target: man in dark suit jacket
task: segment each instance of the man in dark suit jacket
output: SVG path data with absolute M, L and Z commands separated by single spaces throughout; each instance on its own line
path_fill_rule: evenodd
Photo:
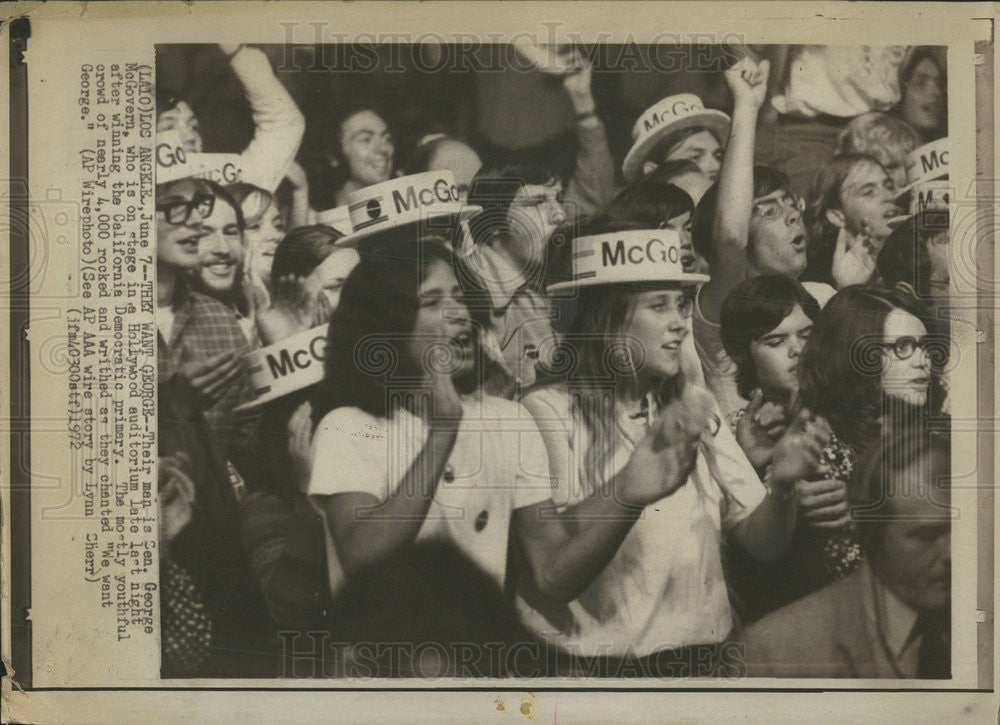
M 949 443 L 945 437 L 912 429 L 888 433 L 881 443 L 874 444 L 862 457 L 851 485 L 854 520 L 869 562 L 846 578 L 785 607 L 749 627 L 745 633 L 747 672 L 752 677 L 892 678 L 950 678 L 950 501 L 948 478 L 950 467 Z

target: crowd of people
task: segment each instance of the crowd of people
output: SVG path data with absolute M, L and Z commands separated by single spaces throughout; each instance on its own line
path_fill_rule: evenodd
M 210 52 L 241 84 L 254 130 L 249 146 L 239 154 L 206 149 L 194 104 L 158 81 L 157 143 L 180 149 L 185 163 L 157 169 L 156 207 L 162 673 L 167 677 L 387 676 L 726 676 L 950 678 L 948 358 L 949 218 L 920 154 L 947 142 L 944 56 L 925 47 L 753 46 L 738 48 L 715 74 L 698 80 L 714 107 L 680 83 L 636 117 L 624 155 L 608 139 L 622 111 L 595 102 L 593 63 L 585 48 L 536 48 L 553 67 L 483 83 L 510 98 L 523 81 L 528 99 L 558 96 L 571 130 L 570 141 L 503 143 L 504 110 L 479 125 L 495 129 L 497 143 L 436 125 L 406 144 L 393 135 L 393 114 L 354 97 L 307 117 L 260 48 L 222 44 Z M 549 112 L 526 101 L 510 114 L 511 128 Z

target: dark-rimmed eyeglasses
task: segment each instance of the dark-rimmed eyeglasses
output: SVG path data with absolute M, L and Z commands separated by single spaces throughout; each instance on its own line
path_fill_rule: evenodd
M 165 202 L 156 206 L 157 212 L 163 212 L 168 223 L 175 225 L 182 225 L 188 222 L 192 213 L 196 208 L 199 212 L 202 219 L 211 215 L 215 205 L 215 195 L 199 191 L 191 200 L 181 200 Z
M 906 360 L 913 356 L 918 349 L 924 350 L 929 341 L 927 337 L 922 337 L 918 338 L 910 336 L 903 336 L 891 342 L 880 342 L 875 344 L 880 348 L 892 352 L 895 357 L 900 360 Z

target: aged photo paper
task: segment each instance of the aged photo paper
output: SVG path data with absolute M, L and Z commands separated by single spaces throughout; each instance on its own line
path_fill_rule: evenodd
M 0 81 L 9 109 L 0 138 L 10 166 L 0 187 L 6 253 L 1 255 L 4 435 L 0 438 L 3 712 L 5 722 L 290 721 L 563 722 L 994 722 L 998 716 L 995 611 L 996 94 L 995 5 L 987 3 L 766 2 L 20 2 L 3 6 Z

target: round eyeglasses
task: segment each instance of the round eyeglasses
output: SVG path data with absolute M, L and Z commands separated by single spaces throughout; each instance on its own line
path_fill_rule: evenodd
M 924 350 L 929 341 L 926 337 L 917 338 L 910 336 L 903 336 L 891 342 L 884 342 L 876 343 L 878 347 L 892 352 L 897 359 L 902 360 L 910 359 L 918 349 Z

